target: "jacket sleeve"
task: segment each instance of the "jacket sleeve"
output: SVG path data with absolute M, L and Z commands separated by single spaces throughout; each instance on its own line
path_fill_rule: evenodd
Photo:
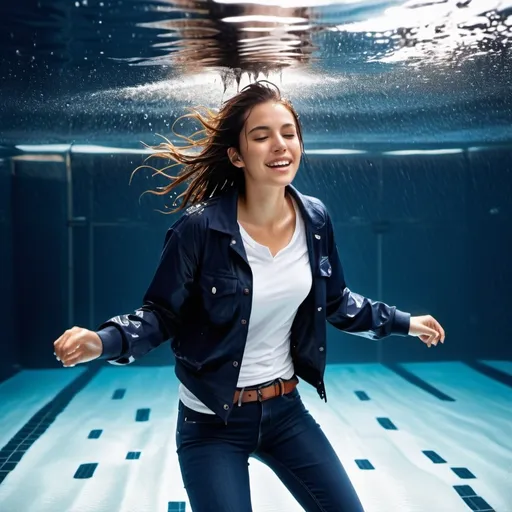
M 111 364 L 126 365 L 141 357 L 175 335 L 180 326 L 181 309 L 191 290 L 197 266 L 195 236 L 192 228 L 180 229 L 187 219 L 184 215 L 167 232 L 163 249 L 158 266 L 148 289 L 143 298 L 143 306 L 131 313 L 113 317 L 99 326 L 97 332 L 103 342 L 103 352 L 99 359 L 105 359 Z
M 329 258 L 331 266 L 331 275 L 327 280 L 326 317 L 328 321 L 339 330 L 372 339 L 380 339 L 393 334 L 403 336 L 408 336 L 411 315 L 385 303 L 371 300 L 351 291 L 347 286 L 337 248 L 331 221 L 329 214 L 327 213 L 329 253 Z

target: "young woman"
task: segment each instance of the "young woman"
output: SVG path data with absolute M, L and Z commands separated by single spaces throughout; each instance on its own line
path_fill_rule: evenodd
M 188 139 L 189 146 L 160 145 L 158 154 L 185 166 L 160 194 L 168 194 L 182 183 L 188 183 L 179 209 L 187 209 L 167 232 L 161 260 L 139 310 L 108 320 L 95 332 L 73 326 L 54 343 L 56 357 L 67 367 L 102 357 L 113 364 L 129 364 L 170 338 L 176 361 L 175 371 L 180 381 L 176 444 L 183 479 L 193 512 L 247 512 L 251 510 L 248 465 L 250 455 L 270 466 L 305 510 L 313 512 L 356 512 L 363 508 L 333 448 L 302 402 L 297 386 L 300 378 L 314 387 L 325 401 L 326 320 L 340 330 L 377 340 L 392 334 L 417 336 L 430 347 L 444 341 L 445 332 L 432 316 L 413 317 L 393 307 L 363 297 L 347 289 L 329 215 L 321 200 L 304 195 L 291 185 L 302 157 L 303 143 L 300 122 L 292 105 L 268 82 L 254 83 L 223 104 L 218 114 L 196 112 L 191 116 L 203 124 L 199 139 Z M 201 152 L 191 153 L 190 148 L 202 148 Z

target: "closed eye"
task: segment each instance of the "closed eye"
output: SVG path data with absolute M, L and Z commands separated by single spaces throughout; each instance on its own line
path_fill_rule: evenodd
M 282 136 L 288 139 L 293 139 L 295 136 L 295 134 L 286 134 Z M 267 139 L 268 138 L 266 135 L 265 137 L 261 137 L 253 139 L 256 141 L 263 141 Z

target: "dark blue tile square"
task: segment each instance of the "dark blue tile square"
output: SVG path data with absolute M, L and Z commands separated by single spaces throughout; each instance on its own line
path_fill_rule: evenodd
M 369 460 L 365 459 L 356 459 L 355 461 L 359 468 L 363 470 L 372 470 L 376 469 L 374 467 Z
M 136 415 L 136 421 L 140 422 L 149 420 L 150 410 L 149 408 L 144 408 L 146 409 L 138 409 Z
M 476 503 L 473 502 L 473 498 L 469 497 L 463 497 L 463 501 L 470 507 L 470 509 L 474 511 L 478 511 L 478 507 Z
M 463 479 L 472 479 L 477 478 L 466 468 L 451 468 L 454 473 L 458 476 Z
M 101 436 L 102 432 L 102 430 L 98 429 L 91 431 L 88 436 L 89 439 L 97 439 Z
M 82 479 L 91 478 L 94 474 L 96 467 L 97 469 L 98 463 L 86 463 L 88 464 L 84 464 L 80 465 L 76 472 L 74 476 L 75 479 Z
M 126 459 L 131 460 L 135 460 L 140 458 L 141 452 L 128 452 L 126 458 Z
M 474 511 L 479 512 L 494 512 L 491 506 L 484 500 L 478 496 L 473 497 L 464 497 L 463 499 L 466 504 Z
M 446 463 L 446 460 L 445 460 L 436 453 L 436 452 L 428 450 L 423 451 L 423 453 L 433 462 L 437 464 L 444 463 Z
M 5 462 L 1 465 L 0 466 L 0 470 L 3 471 L 10 471 L 14 470 L 17 464 L 17 462 Z
M 112 398 L 114 400 L 118 400 L 124 398 L 126 391 L 126 389 L 118 389 L 114 391 Z
M 476 496 L 476 492 L 473 490 L 471 486 L 467 485 L 455 485 L 454 488 L 458 494 L 462 497 L 469 497 Z
M 370 399 L 366 392 L 362 391 L 355 391 L 356 396 L 362 401 L 369 401 Z
M 384 418 L 377 418 L 377 420 L 382 427 L 388 430 L 398 430 L 397 428 L 392 422 L 389 418 Z

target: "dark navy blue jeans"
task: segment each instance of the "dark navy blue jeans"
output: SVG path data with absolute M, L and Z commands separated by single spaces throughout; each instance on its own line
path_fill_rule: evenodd
M 308 512 L 362 512 L 363 508 L 340 461 L 320 427 L 306 409 L 301 399 L 299 391 L 296 387 L 291 393 L 262 402 L 253 402 L 235 406 L 226 424 L 218 416 L 199 413 L 188 408 L 180 400 L 176 434 L 177 452 L 183 480 L 193 512 L 251 512 L 248 460 L 252 455 L 272 469 L 303 508 Z

